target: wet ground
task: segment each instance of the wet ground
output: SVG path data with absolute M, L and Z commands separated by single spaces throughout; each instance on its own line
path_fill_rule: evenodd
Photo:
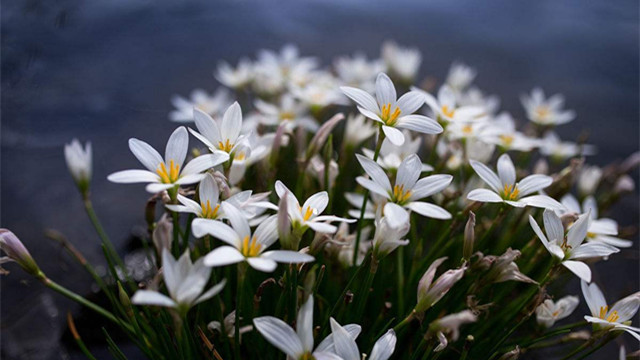
M 172 93 L 186 94 L 196 86 L 211 90 L 217 87 L 211 74 L 218 60 L 234 61 L 261 48 L 278 48 L 286 42 L 298 44 L 304 54 L 315 55 L 327 61 L 336 55 L 362 51 L 373 57 L 384 40 L 391 39 L 422 49 L 424 60 L 421 73 L 443 77 L 451 61 L 457 58 L 475 66 L 479 73 L 477 83 L 488 92 L 501 95 L 504 108 L 522 116 L 518 95 L 539 85 L 549 92 L 565 93 L 569 107 L 576 110 L 579 118 L 559 132 L 570 139 L 587 129 L 601 152 L 591 161 L 602 165 L 638 150 L 639 64 L 638 1 L 481 1 L 387 2 L 342 0 L 286 2 L 280 1 L 195 2 L 145 1 L 5 1 L 2 5 L 2 31 L 1 226 L 10 228 L 20 236 L 46 273 L 77 292 L 87 292 L 91 279 L 52 242 L 43 236 L 44 229 L 55 228 L 63 232 L 92 261 L 101 263 L 100 247 L 82 208 L 82 204 L 64 164 L 62 146 L 74 136 L 94 143 L 94 202 L 106 228 L 123 253 L 133 228 L 143 223 L 143 208 L 147 195 L 141 186 L 125 186 L 107 183 L 106 174 L 138 164 L 125 145 L 129 137 L 139 137 L 162 147 L 174 125 L 167 120 Z M 11 275 L 2 278 L 1 341 L 3 359 L 53 359 L 78 357 L 73 345 L 60 341 L 65 329 L 66 310 L 78 313 L 78 307 L 35 283 L 14 267 Z M 598 279 L 612 300 L 638 289 L 638 245 L 612 262 L 597 265 Z M 624 225 L 638 224 L 638 207 L 635 197 L 620 205 L 614 215 Z M 568 284 L 573 292 L 578 293 L 577 281 Z M 606 348 L 611 359 L 617 346 Z M 96 328 L 91 318 L 83 326 Z M 628 347 L 634 349 L 638 344 L 627 340 Z

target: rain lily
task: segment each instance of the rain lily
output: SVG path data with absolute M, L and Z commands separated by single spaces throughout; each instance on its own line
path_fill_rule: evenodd
M 380 59 L 372 60 L 367 60 L 366 56 L 362 54 L 356 54 L 351 57 L 345 56 L 337 58 L 334 64 L 336 72 L 341 81 L 346 85 L 364 89 L 368 91 L 373 91 L 375 88 L 375 77 L 381 72 L 385 71 L 385 65 Z
M 218 81 L 224 85 L 234 89 L 239 89 L 245 87 L 253 80 L 254 72 L 252 63 L 247 59 L 241 59 L 235 69 L 225 62 L 219 63 L 215 76 Z
M 466 199 L 482 202 L 491 202 L 496 203 L 503 202 L 516 207 L 532 206 L 542 208 L 553 209 L 562 208 L 562 204 L 548 196 L 544 195 L 536 195 L 526 196 L 549 186 L 554 181 L 551 177 L 544 175 L 536 174 L 528 176 L 516 183 L 516 170 L 510 158 L 507 154 L 502 154 L 498 160 L 497 168 L 498 175 L 482 163 L 474 160 L 470 160 L 470 164 L 474 170 L 483 181 L 491 187 L 491 190 L 487 189 L 476 189 L 469 192 Z
M 164 249 L 162 253 L 162 271 L 163 277 L 169 296 L 167 296 L 157 291 L 147 290 L 138 290 L 131 299 L 132 303 L 138 305 L 151 305 L 167 307 L 177 309 L 183 316 L 192 307 L 218 294 L 224 287 L 226 280 L 223 280 L 210 289 L 203 293 L 203 291 L 208 282 L 212 270 L 203 264 L 203 259 L 199 259 L 195 264 L 191 262 L 189 251 L 187 251 L 176 261 L 167 249 Z
M 220 88 L 211 95 L 201 89 L 196 89 L 192 91 L 189 99 L 176 95 L 171 98 L 172 103 L 176 109 L 169 114 L 169 120 L 176 122 L 192 122 L 194 119 L 194 109 L 198 109 L 212 117 L 216 117 L 222 114 L 223 109 L 227 108 L 231 102 L 230 95 L 226 89 Z
M 551 210 L 545 210 L 543 216 L 545 229 L 547 237 L 543 232 L 532 216 L 529 216 L 530 225 L 545 247 L 554 257 L 562 261 L 562 265 L 587 282 L 591 282 L 591 271 L 587 264 L 579 260 L 601 257 L 605 257 L 620 251 L 616 248 L 599 242 L 593 242 L 583 243 L 588 231 L 590 220 L 590 213 L 581 215 L 575 223 L 568 230 L 566 237 L 561 219 Z
M 344 141 L 349 145 L 355 147 L 375 134 L 376 130 L 374 126 L 361 114 L 354 115 L 350 114 L 346 121 L 344 136 Z
M 586 156 L 595 155 L 597 151 L 593 145 L 587 144 L 579 144 L 571 142 L 563 142 L 558 136 L 558 135 L 552 132 L 548 132 L 545 137 L 539 140 L 538 145 L 540 149 L 540 153 L 545 156 L 547 156 L 557 160 L 562 160 L 577 156 Z
M 381 56 L 390 73 L 410 85 L 416 77 L 422 60 L 422 56 L 419 50 L 416 48 L 403 47 L 392 41 L 387 41 L 382 45 Z
M 436 334 L 440 343 L 435 347 L 434 352 L 438 352 L 443 350 L 447 347 L 449 340 L 454 341 L 458 340 L 460 333 L 459 329 L 461 325 L 477 321 L 477 317 L 471 310 L 464 310 L 458 313 L 447 315 L 433 322 L 429 326 L 429 332 Z
M 92 173 L 92 150 L 91 143 L 87 142 L 83 150 L 81 143 L 77 139 L 73 139 L 70 144 L 65 144 L 64 153 L 67 166 L 76 184 L 82 193 L 85 193 L 88 189 Z
M 308 107 L 304 104 L 298 101 L 292 95 L 286 94 L 280 98 L 279 104 L 269 103 L 259 99 L 253 102 L 258 112 L 259 123 L 269 126 L 277 126 L 282 123 L 286 124 L 286 130 L 290 132 L 299 127 L 301 127 L 314 133 L 319 127 L 315 120 L 309 115 Z
M 397 339 L 394 330 L 390 329 L 376 341 L 372 350 L 368 356 L 361 354 L 353 336 L 349 332 L 346 328 L 341 326 L 336 320 L 330 317 L 330 324 L 331 326 L 335 352 L 342 360 L 360 360 L 366 358 L 369 360 L 388 360 L 394 352 Z
M 217 248 L 209 253 L 204 258 L 204 265 L 213 267 L 222 266 L 245 261 L 254 269 L 265 272 L 271 272 L 275 270 L 278 262 L 285 263 L 306 263 L 314 260 L 313 256 L 294 251 L 282 250 L 264 251 L 275 243 L 278 237 L 277 224 L 277 216 L 271 216 L 262 222 L 252 234 L 249 224 L 245 216 L 230 203 L 222 203 L 222 209 L 231 224 L 231 227 L 220 221 L 207 219 L 195 219 L 192 224 L 193 235 L 199 238 L 207 234 L 217 238 L 228 244 Z
M 418 135 L 414 139 L 408 130 L 402 130 L 406 140 L 403 145 L 397 146 L 395 145 L 385 138 L 381 147 L 377 162 L 384 170 L 395 172 L 398 168 L 404 159 L 413 154 L 418 153 L 422 142 L 422 137 Z M 374 159 L 374 151 L 364 148 L 362 150 L 365 155 L 371 159 Z M 422 172 L 434 170 L 432 169 L 434 168 L 427 164 L 423 163 L 421 169 Z
M 506 150 L 522 151 L 525 152 L 530 151 L 538 145 L 538 143 L 536 139 L 531 138 L 516 130 L 515 121 L 507 112 L 497 115 L 495 119 L 489 123 L 488 128 L 484 130 L 481 136 L 483 141 L 497 145 Z
M 384 207 L 384 216 L 376 221 L 376 229 L 374 234 L 374 238 L 372 242 L 374 259 L 380 260 L 400 246 L 406 246 L 410 240 L 402 239 L 408 232 L 411 226 L 410 222 L 409 215 L 401 206 L 393 203 L 387 203 Z
M 583 295 L 591 313 L 591 316 L 584 316 L 585 320 L 592 323 L 598 328 L 607 329 L 610 331 L 626 331 L 640 341 L 640 328 L 630 326 L 632 320 L 637 311 L 640 306 L 640 291 L 632 294 L 618 301 L 609 308 L 603 293 L 595 283 L 589 284 L 582 280 L 581 285 Z
M 456 93 L 450 86 L 444 85 L 438 90 L 437 98 L 426 92 L 417 88 L 411 88 L 415 91 L 419 91 L 424 96 L 424 100 L 430 108 L 439 121 L 446 122 L 469 122 L 486 120 L 485 111 L 484 107 L 474 106 L 458 106 L 457 103 Z
M 238 152 L 242 152 L 245 157 L 250 155 L 250 149 L 249 144 L 244 135 L 240 135 L 242 127 L 242 111 L 238 103 L 234 102 L 225 112 L 221 123 L 219 124 L 210 116 L 206 113 L 198 109 L 194 109 L 194 119 L 199 132 L 189 129 L 193 135 L 207 146 L 212 153 L 217 153 L 226 154 L 232 158 Z
M 0 249 L 8 256 L 0 257 L 0 265 L 9 262 L 15 262 L 23 268 L 28 273 L 35 276 L 39 276 L 40 270 L 38 266 L 26 248 L 13 232 L 7 229 L 0 228 Z M 0 267 L 0 274 L 6 273 L 8 272 Z
M 301 235 L 308 227 L 317 232 L 332 234 L 336 232 L 337 227 L 327 223 L 334 221 L 353 223 L 357 220 L 353 219 L 348 219 L 330 215 L 321 215 L 328 205 L 329 197 L 326 191 L 319 192 L 309 197 L 301 207 L 298 200 L 295 196 L 282 182 L 278 180 L 275 185 L 275 190 L 280 198 L 287 196 L 287 211 L 292 225 Z
M 434 120 L 422 115 L 413 114 L 424 104 L 424 97 L 420 92 L 414 91 L 409 92 L 397 99 L 396 91 L 393 83 L 386 74 L 380 73 L 376 80 L 376 85 L 375 98 L 371 95 L 363 90 L 351 87 L 340 87 L 344 94 L 354 101 L 358 105 L 358 109 L 364 116 L 380 123 L 382 130 L 392 143 L 396 145 L 401 145 L 405 142 L 404 134 L 398 129 L 406 129 L 428 134 L 437 134 L 443 131 L 442 127 Z
M 446 210 L 436 205 L 421 201 L 417 201 L 441 191 L 449 185 L 453 179 L 452 175 L 441 174 L 429 176 L 419 179 L 423 166 L 420 159 L 417 155 L 413 154 L 404 159 L 398 167 L 393 188 L 383 168 L 372 160 L 361 155 L 357 155 L 358 160 L 365 171 L 369 175 L 370 179 L 361 176 L 356 179 L 359 184 L 374 193 L 384 197 L 389 201 L 395 203 L 424 216 L 439 219 L 447 219 L 451 218 L 451 214 Z
M 434 279 L 437 269 L 448 257 L 442 257 L 433 262 L 419 281 L 417 292 L 417 304 L 414 311 L 420 312 L 424 312 L 440 300 L 463 276 L 467 266 L 462 266 L 461 268 L 448 270 L 437 279 L 434 282 Z
M 459 94 L 458 99 L 458 106 L 473 106 L 483 108 L 486 114 L 495 114 L 499 110 L 500 104 L 500 98 L 495 95 L 485 95 L 481 90 L 476 87 L 472 86 L 463 93 Z
M 528 118 L 533 122 L 540 125 L 549 125 L 553 126 L 567 123 L 573 120 L 576 116 L 575 112 L 571 110 L 563 110 L 564 102 L 564 97 L 559 94 L 554 95 L 547 99 L 542 89 L 536 88 L 532 90 L 531 95 L 522 95 L 521 98 L 522 105 L 524 106 Z
M 147 192 L 155 193 L 181 185 L 195 184 L 204 178 L 203 171 L 219 165 L 228 160 L 228 155 L 219 153 L 202 155 L 195 158 L 182 167 L 188 151 L 188 133 L 185 127 L 179 127 L 172 134 L 167 143 L 164 160 L 156 150 L 145 142 L 134 138 L 129 140 L 129 148 L 136 157 L 148 170 L 126 170 L 117 172 L 107 176 L 110 181 L 118 183 L 149 183 L 146 188 Z
M 601 242 L 608 245 L 619 248 L 625 248 L 633 246 L 633 241 L 622 239 L 615 237 L 618 233 L 618 225 L 615 220 L 607 218 L 598 218 L 598 209 L 596 199 L 592 196 L 586 197 L 581 206 L 573 195 L 567 193 L 561 200 L 562 204 L 566 207 L 568 211 L 577 214 L 589 213 L 591 219 L 587 234 L 587 241 Z
M 445 82 L 455 90 L 459 92 L 465 89 L 472 83 L 478 73 L 472 68 L 460 62 L 453 62 L 450 68 Z
M 280 319 L 270 316 L 257 317 L 253 320 L 255 327 L 269 343 L 276 347 L 287 355 L 289 359 L 300 360 L 307 360 L 311 359 L 320 360 L 337 360 L 341 358 L 334 354 L 334 351 L 336 335 L 333 334 L 323 340 L 314 352 L 313 323 L 313 311 L 314 301 L 311 294 L 308 299 L 300 308 L 297 315 L 296 330 Z M 360 331 L 360 326 L 350 326 L 350 331 L 345 330 L 350 339 L 357 337 Z
M 547 299 L 535 309 L 537 322 L 547 328 L 552 327 L 556 321 L 566 318 L 573 312 L 579 303 L 578 297 L 574 296 L 566 296 L 555 302 L 551 299 Z

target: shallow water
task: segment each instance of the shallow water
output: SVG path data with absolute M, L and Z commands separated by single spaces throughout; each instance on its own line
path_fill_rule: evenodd
M 568 107 L 575 109 L 579 119 L 559 131 L 569 139 L 588 129 L 600 151 L 591 161 L 600 165 L 638 150 L 639 64 L 638 1 L 497 1 L 423 2 L 321 1 L 292 2 L 266 1 L 219 2 L 119 1 L 89 2 L 66 0 L 54 2 L 33 0 L 2 3 L 2 31 L 1 226 L 12 229 L 25 243 L 47 274 L 80 293 L 89 289 L 89 278 L 51 241 L 44 238 L 43 229 L 55 228 L 61 231 L 94 263 L 102 259 L 98 242 L 83 211 L 82 204 L 64 164 L 62 145 L 74 137 L 92 141 L 94 149 L 94 202 L 106 228 L 123 252 L 132 229 L 143 222 L 143 205 L 148 196 L 139 185 L 126 186 L 107 183 L 106 174 L 138 165 L 125 144 L 130 136 L 145 139 L 155 146 L 162 146 L 175 125 L 167 120 L 172 93 L 186 94 L 196 87 L 212 90 L 217 86 L 211 74 L 218 60 L 234 61 L 261 48 L 278 48 L 288 42 L 298 44 L 303 54 L 316 55 L 326 62 L 334 56 L 359 51 L 375 56 L 383 40 L 394 39 L 402 44 L 417 46 L 423 51 L 422 73 L 442 78 L 452 60 L 461 59 L 477 68 L 479 87 L 502 96 L 502 107 L 522 118 L 518 95 L 538 85 L 552 93 L 565 93 Z M 32 281 L 13 265 L 11 275 L 2 278 L 2 357 L 9 359 L 58 359 L 78 356 L 59 340 L 64 330 L 66 310 L 79 308 Z M 638 289 L 638 245 L 612 262 L 596 265 L 598 280 L 612 300 Z M 621 225 L 637 225 L 638 204 L 632 197 L 614 212 Z M 579 293 L 577 280 L 568 284 L 573 293 Z M 605 350 L 616 355 L 617 347 L 611 346 Z M 628 345 L 638 346 L 624 337 Z

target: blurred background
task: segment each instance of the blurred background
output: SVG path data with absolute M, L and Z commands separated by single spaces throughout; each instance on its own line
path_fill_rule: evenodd
M 128 150 L 127 139 L 134 136 L 161 148 L 176 125 L 167 119 L 172 94 L 188 95 L 194 87 L 213 91 L 219 86 L 211 74 L 221 59 L 235 64 L 241 56 L 254 56 L 259 48 L 279 49 L 286 43 L 296 44 L 304 55 L 316 56 L 327 66 L 335 55 L 363 52 L 370 57 L 378 56 L 381 42 L 392 39 L 405 46 L 417 46 L 423 53 L 421 75 L 443 80 L 452 61 L 461 60 L 478 70 L 477 85 L 488 93 L 500 95 L 503 107 L 522 122 L 524 117 L 518 96 L 539 85 L 549 94 L 564 93 L 568 108 L 577 110 L 577 120 L 558 129 L 563 138 L 574 140 L 585 130 L 600 152 L 588 161 L 601 166 L 639 150 L 639 4 L 638 0 L 606 1 L 406 1 L 383 2 L 360 0 L 288 1 L 126 1 L 32 0 L 2 2 L 1 183 L 0 226 L 16 232 L 48 275 L 77 292 L 91 296 L 91 279 L 55 242 L 45 237 L 45 229 L 58 229 L 93 262 L 104 265 L 99 242 L 83 210 L 82 201 L 65 166 L 62 146 L 74 137 L 93 143 L 94 171 L 92 189 L 95 209 L 121 253 L 127 253 L 131 235 L 144 225 L 143 212 L 148 195 L 141 185 L 124 186 L 108 183 L 105 176 L 117 170 L 136 167 L 138 163 Z M 66 330 L 66 312 L 72 310 L 85 341 L 99 358 L 107 357 L 99 320 L 81 311 L 79 307 L 33 281 L 14 265 L 8 265 L 11 275 L 1 277 L 1 358 L 6 359 L 58 359 L 81 358 Z M 638 246 L 616 255 L 616 261 L 596 264 L 596 279 L 611 302 L 639 289 Z M 638 225 L 638 201 L 634 194 L 608 214 L 625 227 Z M 568 285 L 570 294 L 579 295 L 582 303 L 574 315 L 576 320 L 587 312 L 576 277 Z M 605 358 L 616 358 L 619 347 L 613 343 L 597 354 Z M 124 341 L 118 341 L 133 360 L 138 353 Z M 639 345 L 623 334 L 629 352 Z M 554 352 L 540 356 L 555 358 Z

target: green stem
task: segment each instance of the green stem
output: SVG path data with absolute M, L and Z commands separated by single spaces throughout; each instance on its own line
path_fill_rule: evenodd
M 357 227 L 356 241 L 355 244 L 353 258 L 352 262 L 353 266 L 357 266 L 357 259 L 363 225 L 363 220 L 365 211 L 369 196 L 369 191 L 365 190 L 360 214 Z M 373 161 L 376 162 L 379 156 L 380 150 L 385 137 L 382 127 L 379 127 L 378 132 L 378 136 L 376 144 L 376 148 L 374 154 Z
M 371 286 L 375 277 L 377 271 L 378 265 L 378 261 L 372 256 L 370 263 L 369 271 L 366 279 L 359 293 L 359 297 L 360 297 L 356 313 L 356 319 L 361 319 L 369 296 Z
M 396 259 L 397 269 L 397 304 L 398 314 L 404 314 L 405 310 L 404 309 L 404 253 L 404 247 L 400 246 L 396 251 L 397 261 Z
M 125 265 L 120 257 L 101 224 L 94 210 L 90 197 L 87 195 L 84 199 L 84 206 L 87 213 L 93 225 L 101 240 L 105 245 L 108 249 L 111 255 L 116 261 L 121 268 L 124 273 L 127 274 Z
M 238 265 L 236 293 L 236 318 L 234 332 L 234 353 L 236 360 L 240 360 L 242 359 L 240 351 L 240 325 L 242 302 L 242 298 L 243 290 L 242 286 L 244 279 L 246 269 L 244 263 L 239 263 Z M 224 326 L 224 324 L 221 325 Z

